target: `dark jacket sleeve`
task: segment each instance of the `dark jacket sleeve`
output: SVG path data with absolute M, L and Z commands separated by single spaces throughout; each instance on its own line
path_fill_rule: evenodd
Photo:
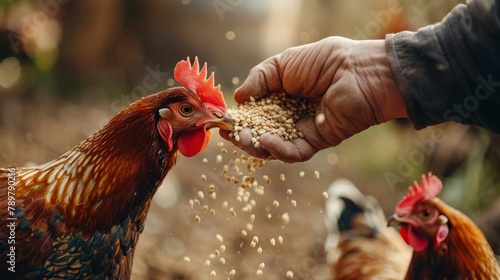
M 386 45 L 391 68 L 397 84 L 405 102 L 410 119 L 417 129 L 447 121 L 451 121 L 482 126 L 500 134 L 500 0 L 472 0 L 466 5 L 461 4 L 455 7 L 440 23 L 422 28 L 414 32 L 404 32 L 386 36 Z

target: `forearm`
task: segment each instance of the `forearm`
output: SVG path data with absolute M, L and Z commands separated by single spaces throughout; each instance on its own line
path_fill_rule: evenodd
M 458 5 L 441 23 L 420 29 L 416 32 L 403 32 L 386 37 L 386 46 L 391 67 L 396 83 L 402 95 L 406 105 L 409 117 L 417 128 L 423 128 L 427 126 L 447 121 L 452 121 L 483 126 L 500 133 L 500 124 L 497 120 L 500 113 L 500 14 L 499 1 L 487 0 L 483 1 L 475 0 L 466 5 Z

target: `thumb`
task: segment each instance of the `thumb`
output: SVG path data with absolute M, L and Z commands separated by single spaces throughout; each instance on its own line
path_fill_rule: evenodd
M 279 70 L 278 57 L 274 56 L 265 60 L 250 70 L 249 75 L 240 87 L 235 91 L 234 98 L 237 103 L 242 103 L 250 100 L 250 96 L 258 100 L 270 94 L 270 93 L 279 91 L 283 89 L 282 79 L 282 75 Z

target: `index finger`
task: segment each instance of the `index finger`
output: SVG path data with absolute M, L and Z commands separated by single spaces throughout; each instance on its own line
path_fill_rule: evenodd
M 250 100 L 250 96 L 258 100 L 270 94 L 270 93 L 279 91 L 283 89 L 282 78 L 282 73 L 280 69 L 278 56 L 274 56 L 265 60 L 251 69 L 248 76 L 241 86 L 235 90 L 234 98 L 237 103 L 243 103 Z

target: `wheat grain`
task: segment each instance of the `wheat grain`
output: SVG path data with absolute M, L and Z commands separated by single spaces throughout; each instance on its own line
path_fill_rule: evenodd
M 296 130 L 296 122 L 301 119 L 307 116 L 315 116 L 316 107 L 313 103 L 306 99 L 289 95 L 284 92 L 278 93 L 274 93 L 264 98 L 257 101 L 251 98 L 250 101 L 245 102 L 227 110 L 227 114 L 234 122 L 234 130 L 228 135 L 238 141 L 240 141 L 239 132 L 246 128 L 250 129 L 252 136 L 251 141 L 255 148 L 260 147 L 260 136 L 265 133 L 274 133 L 284 140 L 291 140 L 304 137 L 303 133 Z

